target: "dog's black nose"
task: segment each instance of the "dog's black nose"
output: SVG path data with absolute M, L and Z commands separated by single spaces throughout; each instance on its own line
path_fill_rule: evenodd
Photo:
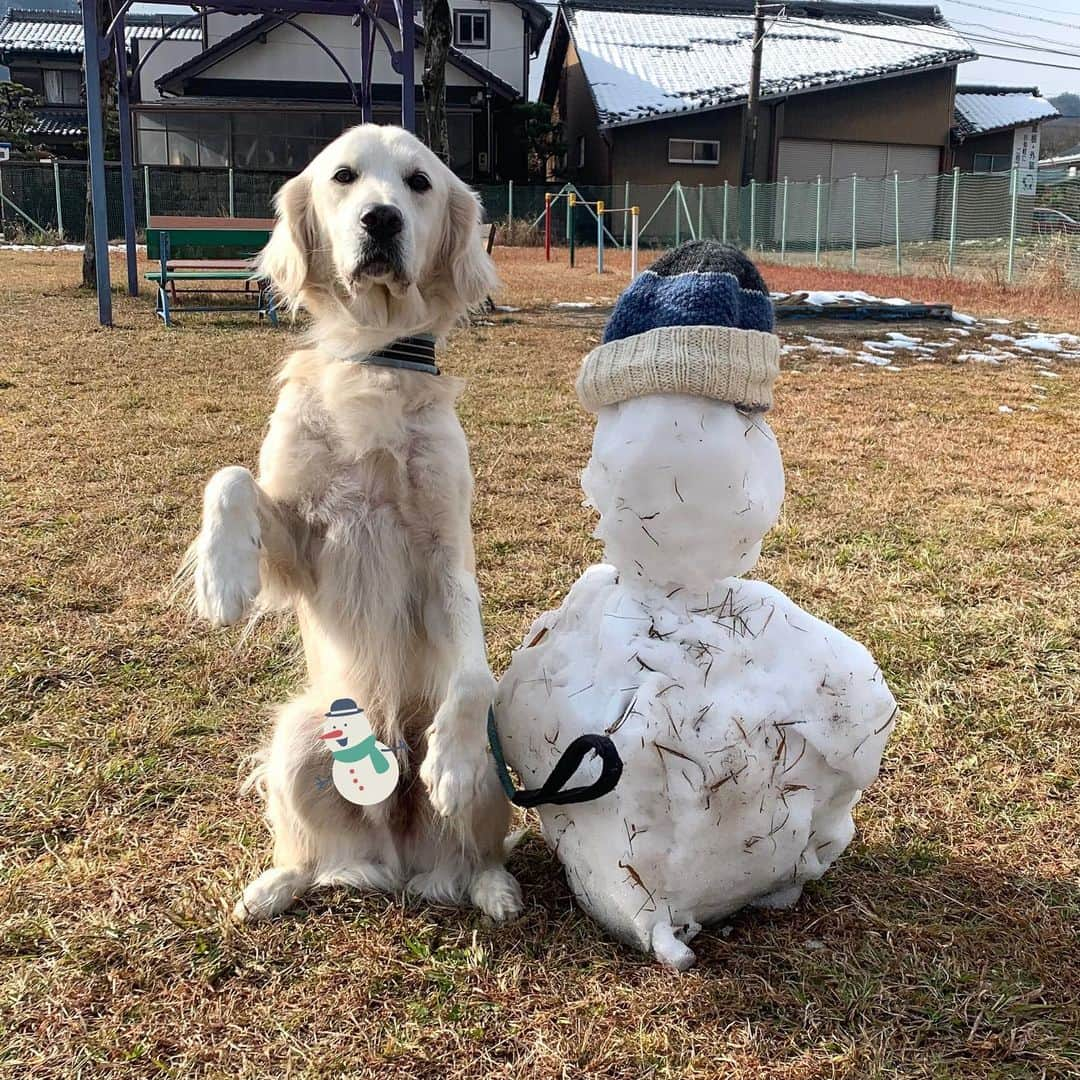
M 404 220 L 400 210 L 394 206 L 387 204 L 378 204 L 368 208 L 361 217 L 361 222 L 372 239 L 378 241 L 385 241 L 391 239 L 402 231 Z

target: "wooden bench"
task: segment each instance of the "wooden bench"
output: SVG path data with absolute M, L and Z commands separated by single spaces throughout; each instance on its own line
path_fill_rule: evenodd
M 268 240 L 275 223 L 272 219 L 151 216 L 146 234 L 148 257 L 159 262 L 159 269 L 144 275 L 157 286 L 157 312 L 167 326 L 171 326 L 173 309 L 194 312 L 255 312 L 277 326 L 277 314 L 268 282 L 257 275 L 254 258 Z M 218 282 L 243 282 L 243 295 L 253 298 L 254 305 L 200 306 L 179 303 L 180 293 L 238 293 L 236 289 L 210 287 Z M 178 291 L 177 283 L 185 283 L 192 287 Z

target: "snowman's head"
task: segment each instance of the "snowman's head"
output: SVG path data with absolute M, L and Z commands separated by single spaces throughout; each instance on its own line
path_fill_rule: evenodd
M 626 576 L 665 587 L 708 590 L 719 578 L 746 573 L 758 559 L 762 538 L 776 521 L 783 498 L 783 473 L 779 449 L 763 414 L 772 405 L 772 388 L 780 366 L 771 296 L 755 265 L 739 251 L 713 241 L 695 241 L 672 251 L 639 276 L 621 296 L 604 331 L 603 343 L 586 357 L 576 385 L 580 401 L 598 416 L 592 457 L 581 481 L 589 500 L 602 516 L 595 535 L 604 541 L 607 558 Z
M 352 699 L 344 698 L 334 701 L 329 712 L 325 714 L 325 722 L 318 739 L 327 742 L 334 752 L 346 748 L 365 737 L 371 729 L 364 718 L 364 712 Z
M 667 588 L 683 587 L 693 591 L 706 591 L 719 579 L 748 572 L 759 558 L 762 539 L 777 521 L 784 494 L 784 475 L 778 444 L 762 413 L 741 413 L 735 406 L 708 398 L 678 394 L 638 397 L 599 409 L 592 455 L 581 481 L 589 502 L 601 515 L 595 534 L 605 545 L 605 556 L 626 579 Z

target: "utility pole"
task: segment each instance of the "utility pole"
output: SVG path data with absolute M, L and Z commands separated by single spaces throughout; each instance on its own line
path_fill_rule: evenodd
M 756 159 L 763 40 L 765 35 L 764 15 L 760 0 L 755 0 L 754 9 L 754 25 L 752 45 L 752 59 L 748 101 L 744 122 L 743 137 L 742 186 L 748 185 L 753 176 Z

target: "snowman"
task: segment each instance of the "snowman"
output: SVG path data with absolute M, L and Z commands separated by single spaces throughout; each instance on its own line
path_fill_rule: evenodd
M 679 971 L 695 962 L 688 944 L 699 929 L 749 905 L 786 908 L 798 900 L 805 882 L 820 878 L 853 838 L 852 808 L 876 775 L 897 707 L 877 665 L 864 647 L 805 611 L 772 586 L 745 577 L 759 559 L 762 539 L 777 520 L 785 491 L 780 451 L 766 419 L 779 366 L 771 300 L 756 267 L 736 250 L 705 240 L 678 248 L 636 279 L 616 304 L 601 345 L 585 358 L 576 386 L 582 406 L 597 415 L 592 454 L 581 480 L 588 502 L 597 512 L 606 561 L 584 571 L 560 607 L 536 620 L 501 681 L 495 708 L 504 756 L 529 787 L 543 781 L 570 742 L 586 732 L 607 734 L 624 762 L 616 789 L 593 802 L 539 808 L 544 836 L 564 866 L 580 905 L 614 935 Z
M 395 755 L 389 746 L 377 741 L 362 711 L 353 699 L 343 698 L 334 701 L 325 715 L 327 722 L 318 738 L 330 746 L 333 761 L 331 775 L 336 790 L 347 800 L 358 805 L 370 806 L 385 801 L 393 792 L 399 780 L 399 766 Z

